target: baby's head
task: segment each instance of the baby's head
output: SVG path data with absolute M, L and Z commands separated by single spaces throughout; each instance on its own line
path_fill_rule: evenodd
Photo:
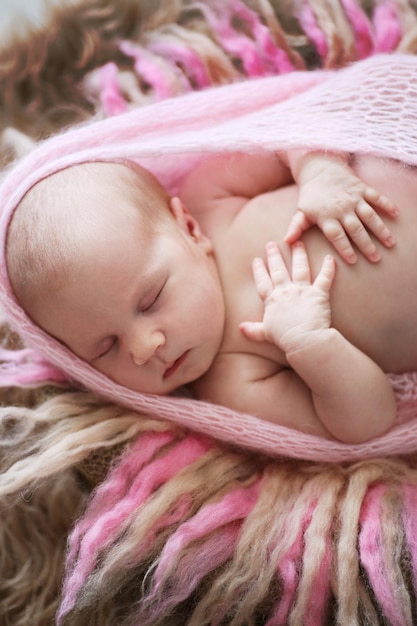
M 122 220 L 127 216 L 128 207 L 135 206 L 140 207 L 140 216 L 150 224 L 156 221 L 157 214 L 165 214 L 169 196 L 157 180 L 146 170 L 131 163 L 124 165 L 99 162 L 76 165 L 58 172 L 42 180 L 27 193 L 15 211 L 9 228 L 7 242 L 7 262 L 10 280 L 19 301 L 27 311 L 35 306 L 49 290 L 56 291 L 62 283 L 66 281 L 69 273 L 81 259 L 89 240 L 101 226 L 110 225 L 113 217 Z
M 7 264 L 10 281 L 17 299 L 25 311 L 38 325 L 80 357 L 115 381 L 136 391 L 165 394 L 199 377 L 209 368 L 219 348 L 224 322 L 223 297 L 210 243 L 178 198 L 172 198 L 149 172 L 133 163 L 125 164 L 98 162 L 72 166 L 41 181 L 28 192 L 17 208 L 10 224 L 7 241 Z

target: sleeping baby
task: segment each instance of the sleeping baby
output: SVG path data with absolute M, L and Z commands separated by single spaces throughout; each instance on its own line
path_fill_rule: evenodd
M 190 172 L 177 195 L 170 195 L 150 172 L 133 162 L 87 162 L 62 169 L 34 185 L 19 204 L 11 220 L 7 242 L 7 266 L 12 287 L 20 304 L 35 323 L 102 374 L 134 391 L 166 395 L 187 384 L 197 398 L 224 405 L 285 426 L 350 443 L 359 443 L 384 433 L 394 422 L 396 411 L 395 396 L 385 373 L 417 369 L 417 309 L 415 244 L 417 181 L 414 170 L 396 161 L 374 157 L 294 150 L 281 152 L 233 153 L 205 158 Z

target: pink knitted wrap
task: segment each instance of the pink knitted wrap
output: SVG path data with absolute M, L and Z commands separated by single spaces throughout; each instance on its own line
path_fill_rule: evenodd
M 171 192 L 175 192 L 183 178 L 196 161 L 209 152 L 276 150 L 299 147 L 369 153 L 395 158 L 417 166 L 417 57 L 401 55 L 379 55 L 338 71 L 294 72 L 285 75 L 252 80 L 189 94 L 137 109 L 119 116 L 81 126 L 46 141 L 8 173 L 0 190 L 1 303 L 7 318 L 25 342 L 62 370 L 72 379 L 103 396 L 148 415 L 171 421 L 222 440 L 268 453 L 316 460 L 341 461 L 381 455 L 409 453 L 417 449 L 417 373 L 391 376 L 398 400 L 398 420 L 389 433 L 373 441 L 353 446 L 305 434 L 218 406 L 189 399 L 141 394 L 120 386 L 96 371 L 34 325 L 16 301 L 8 280 L 5 258 L 5 246 L 8 225 L 15 208 L 26 192 L 38 181 L 56 171 L 77 163 L 95 160 L 135 159 L 153 172 Z

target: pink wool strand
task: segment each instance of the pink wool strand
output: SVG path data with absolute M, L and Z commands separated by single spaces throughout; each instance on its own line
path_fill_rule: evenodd
M 317 503 L 314 502 L 308 505 L 297 531 L 296 537 L 290 548 L 283 557 L 279 564 L 278 571 L 279 579 L 281 580 L 283 589 L 282 595 L 282 599 L 273 615 L 268 621 L 266 626 L 284 626 L 288 621 L 288 617 L 297 592 L 299 575 L 299 570 L 303 552 L 303 538 L 305 530 L 311 522 L 312 516 Z
M 200 543 L 195 549 L 185 553 L 176 564 L 175 570 L 169 578 L 167 582 L 170 591 L 164 594 L 164 587 L 161 583 L 160 593 L 152 592 L 146 599 L 143 613 L 147 616 L 140 621 L 142 626 L 153 626 L 162 615 L 169 614 L 170 610 L 178 604 L 189 597 L 205 577 L 217 568 L 221 566 L 232 557 L 235 551 L 239 536 L 241 521 L 236 521 L 219 528 L 215 534 L 203 536 Z M 221 598 L 219 598 L 219 614 L 223 611 Z
M 41 383 L 59 383 L 68 382 L 68 378 L 63 372 L 46 360 L 35 350 L 28 348 L 17 350 L 9 350 L 4 348 L 0 348 L 0 387 L 9 387 L 13 386 L 22 387 L 37 385 Z
M 372 29 L 370 22 L 365 13 L 356 0 L 342 0 L 342 4 L 346 14 L 352 26 L 355 36 L 355 44 L 359 59 L 364 59 L 374 52 L 374 47 Z
M 310 593 L 305 616 L 305 626 L 322 626 L 325 620 L 325 616 L 330 594 L 330 582 L 332 562 L 332 554 L 333 554 L 330 530 L 329 528 L 323 538 L 324 544 L 324 549 L 317 572 L 311 586 Z
M 255 505 L 259 494 L 260 480 L 249 487 L 236 489 L 217 502 L 206 505 L 189 520 L 181 525 L 168 540 L 162 552 L 153 577 L 154 583 L 153 591 L 146 597 L 146 606 L 155 620 L 157 611 L 167 611 L 170 607 L 187 598 L 209 572 L 221 566 L 234 552 L 239 536 L 241 520 L 245 519 Z M 164 593 L 164 584 L 168 581 L 170 591 L 168 595 Z
M 417 484 L 406 484 L 408 483 L 402 485 L 403 503 L 403 520 L 407 547 L 411 563 L 413 575 L 413 582 L 414 588 L 417 588 L 417 517 L 416 513 L 417 509 Z
M 309 506 L 312 513 L 310 523 L 306 526 L 303 538 L 303 561 L 301 567 L 303 574 L 298 590 L 296 614 L 292 615 L 293 622 L 299 621 L 301 614 L 304 626 L 321 626 L 325 621 L 325 616 L 330 596 L 332 568 L 332 515 L 326 515 L 326 512 L 334 510 L 336 499 L 335 493 L 329 490 L 324 492 Z M 309 567 L 307 572 L 307 563 Z
M 118 115 L 125 112 L 127 109 L 127 103 L 122 95 L 118 81 L 118 77 L 119 71 L 117 66 L 114 62 L 110 62 L 101 67 L 98 74 L 100 83 L 100 94 L 101 106 L 106 116 Z
M 150 52 L 161 56 L 167 60 L 173 61 L 181 66 L 186 75 L 190 77 L 194 83 L 196 88 L 201 89 L 210 86 L 210 79 L 206 68 L 197 53 L 191 50 L 184 44 L 177 42 L 162 41 L 151 42 L 147 47 Z
M 385 484 L 377 484 L 370 487 L 365 496 L 360 515 L 361 530 L 359 536 L 359 547 L 362 564 L 366 571 L 371 585 L 378 601 L 391 626 L 403 626 L 409 623 L 403 612 L 404 608 L 399 601 L 398 594 L 396 594 L 395 581 L 390 580 L 390 565 L 384 552 L 384 546 L 382 526 L 382 518 L 383 502 L 387 489 Z
M 175 561 L 176 557 L 187 545 L 212 532 L 218 528 L 229 523 L 246 517 L 252 509 L 257 499 L 259 491 L 259 480 L 250 487 L 238 489 L 226 495 L 220 502 L 209 504 L 202 509 L 191 519 L 180 527 L 170 538 L 163 549 L 158 567 L 155 573 L 156 590 L 161 583 L 164 571 L 169 570 Z
M 297 14 L 298 20 L 303 30 L 314 44 L 321 58 L 324 59 L 328 56 L 328 46 L 325 34 L 320 28 L 318 24 L 314 13 L 311 7 L 308 3 L 304 3 L 302 7 L 299 9 Z
M 389 52 L 396 49 L 401 40 L 403 34 L 395 3 L 389 0 L 382 2 L 377 5 L 374 12 L 373 17 L 375 52 L 380 53 Z

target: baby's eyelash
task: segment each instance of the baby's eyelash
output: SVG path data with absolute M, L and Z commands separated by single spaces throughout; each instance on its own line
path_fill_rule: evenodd
M 153 297 L 152 301 L 143 308 L 142 307 L 142 312 L 144 312 L 148 311 L 155 305 L 161 294 L 165 285 L 165 281 L 162 286 L 159 290 L 155 295 L 155 297 Z
M 105 356 L 113 349 L 117 342 L 117 338 L 115 337 L 114 337 L 111 342 L 101 353 L 96 356 L 93 360 L 99 359 Z

